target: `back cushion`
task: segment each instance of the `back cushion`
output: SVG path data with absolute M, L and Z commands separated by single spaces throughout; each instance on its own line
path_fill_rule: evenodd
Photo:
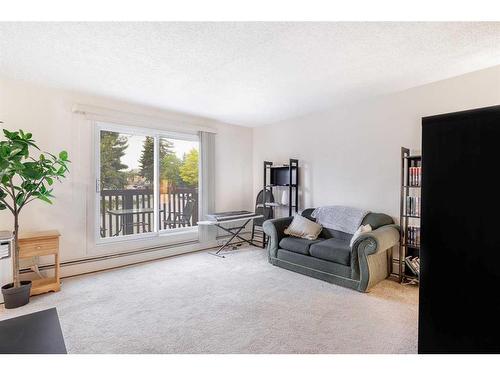
M 347 233 L 327 228 L 323 228 L 321 233 L 319 237 L 328 239 L 331 238 L 337 238 L 348 241 L 352 238 L 352 234 Z M 316 220 L 315 219 L 311 217 L 312 212 L 316 209 L 314 208 L 308 208 L 304 210 L 303 210 L 301 214 L 304 217 L 310 220 L 315 222 Z
M 366 225 L 369 224 L 372 228 L 374 230 L 382 226 L 392 224 L 394 223 L 393 219 L 388 215 L 381 213 L 369 213 L 362 222 L 362 225 Z M 323 228 L 320 237 L 325 238 L 338 238 L 350 241 L 352 234 L 347 233 L 327 228 Z M 310 220 L 315 221 L 315 219 L 311 217 L 311 215 L 315 208 L 308 208 L 303 210 L 301 214 L 302 216 L 307 218 Z
M 365 225 L 369 224 L 372 228 L 372 230 L 374 230 L 380 227 L 385 225 L 389 225 L 394 223 L 393 219 L 388 215 L 381 213 L 369 213 L 364 219 L 361 225 Z
M 294 216 L 291 224 L 284 231 L 285 234 L 291 236 L 302 238 L 310 240 L 315 240 L 322 231 L 322 226 L 313 221 L 306 218 L 300 215 Z
M 316 221 L 315 219 L 311 217 L 312 212 L 316 209 L 314 208 L 306 208 L 308 209 L 304 209 L 301 213 L 301 217 L 302 216 L 310 220 L 315 222 Z
M 335 238 L 344 240 L 350 242 L 351 239 L 353 235 L 345 232 L 340 231 L 327 228 L 323 228 L 323 230 L 321 234 L 321 237 L 328 239 L 329 238 Z

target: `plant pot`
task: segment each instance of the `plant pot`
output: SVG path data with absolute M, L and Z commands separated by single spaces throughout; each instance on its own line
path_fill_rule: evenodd
M 21 281 L 21 286 L 17 288 L 14 288 L 12 283 L 4 285 L 1 289 L 4 300 L 4 308 L 9 309 L 16 308 L 27 304 L 30 298 L 31 286 L 32 285 L 31 281 Z

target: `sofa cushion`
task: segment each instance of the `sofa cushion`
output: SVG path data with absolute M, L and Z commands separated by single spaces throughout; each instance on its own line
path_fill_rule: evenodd
M 301 238 L 291 237 L 285 237 L 280 241 L 279 246 L 281 248 L 293 252 L 302 254 L 309 255 L 309 249 L 312 244 L 320 243 L 321 239 L 311 240 Z
M 336 238 L 347 241 L 349 242 L 352 238 L 353 235 L 348 233 L 327 228 L 323 228 L 321 235 L 321 237 L 327 239 L 332 238 Z
M 290 236 L 312 240 L 316 240 L 322 229 L 322 226 L 313 221 L 299 215 L 294 215 L 292 222 L 284 231 L 284 233 Z
M 386 225 L 393 224 L 394 222 L 392 218 L 388 215 L 381 213 L 368 213 L 370 214 L 366 215 L 361 225 L 365 225 L 369 224 L 372 228 L 372 230 L 375 230 L 380 227 Z
M 351 267 L 309 256 L 288 251 L 280 248 L 277 253 L 277 258 L 285 263 L 280 264 L 281 267 L 325 280 L 331 282 L 328 278 L 328 274 L 333 275 L 348 279 L 351 277 Z M 319 273 L 320 277 L 317 277 Z
M 349 245 L 349 241 L 344 240 L 336 238 L 331 238 L 312 245 L 309 250 L 310 255 L 317 258 L 349 266 L 351 258 L 351 249 Z

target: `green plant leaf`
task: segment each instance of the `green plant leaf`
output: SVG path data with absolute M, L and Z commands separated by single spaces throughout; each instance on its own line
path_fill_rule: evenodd
M 32 134 L 21 130 L 13 132 L 2 128 L 6 140 L 0 140 L 0 194 L 2 206 L 7 206 L 7 199 L 11 198 L 8 193 L 13 189 L 15 191 L 14 204 L 21 208 L 29 201 L 28 197 L 32 197 L 51 204 L 53 195 L 51 187 L 56 179 L 60 181 L 65 172 L 69 171 L 66 164 L 69 163 L 67 151 L 62 151 L 55 156 L 54 154 L 43 152 L 34 157 L 30 155 L 30 151 L 38 148 L 32 138 Z
M 43 195 L 38 195 L 37 198 L 47 203 L 52 204 L 52 201 L 50 199 Z
M 5 158 L 9 158 L 10 153 L 11 151 L 11 147 L 7 144 L 3 144 L 0 151 L 1 152 L 1 156 Z
M 19 192 L 21 193 L 17 194 L 16 199 L 16 203 L 18 206 L 22 206 L 24 202 L 24 198 L 25 196 L 24 192 Z

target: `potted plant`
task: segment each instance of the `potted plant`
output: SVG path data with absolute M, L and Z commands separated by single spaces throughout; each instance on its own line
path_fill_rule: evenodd
M 69 172 L 68 167 L 68 155 L 67 151 L 61 151 L 57 156 L 47 152 L 41 152 L 32 138 L 32 134 L 21 130 L 13 132 L 3 129 L 6 140 L 0 141 L 0 210 L 10 210 L 13 216 L 14 223 L 13 282 L 2 287 L 2 292 L 6 308 L 15 308 L 28 303 L 31 289 L 31 281 L 20 281 L 19 270 L 19 246 L 18 242 L 19 232 L 19 217 L 22 210 L 32 201 L 39 200 L 51 204 L 53 180 L 60 180 L 65 177 L 65 173 Z M 29 155 L 37 149 L 37 156 Z

